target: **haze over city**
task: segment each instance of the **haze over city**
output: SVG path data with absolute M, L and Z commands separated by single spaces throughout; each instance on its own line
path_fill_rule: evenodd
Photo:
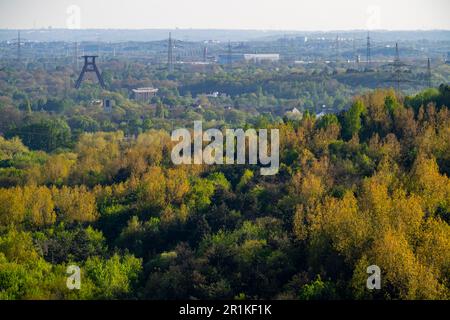
M 334 30 L 373 29 L 400 30 L 417 30 L 450 29 L 450 21 L 446 15 L 450 10 L 450 2 L 446 0 L 417 0 L 409 1 L 405 0 L 393 1 L 385 0 L 305 1 L 283 0 L 235 0 L 221 1 L 193 0 L 189 1 L 175 0 L 168 1 L 156 0 L 145 1 L 139 0 L 120 1 L 116 0 L 101 1 L 73 0 L 53 1 L 49 0 L 35 1 L 27 0 L 9 1 L 1 0 L 0 5 L 0 29 L 70 28 L 68 21 L 74 9 L 79 8 L 80 16 L 78 27 L 85 29 L 137 29 L 160 28 L 229 29 L 298 30 L 310 31 L 315 30 L 329 31 Z

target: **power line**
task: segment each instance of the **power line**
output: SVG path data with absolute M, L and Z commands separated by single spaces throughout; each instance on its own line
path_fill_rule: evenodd
M 335 48 L 336 52 L 335 51 L 336 59 L 336 64 L 340 63 L 339 62 L 340 56 L 340 50 L 339 35 L 337 35 L 336 38 Z
M 408 66 L 408 65 L 402 62 L 400 58 L 398 42 L 397 41 L 395 48 L 395 54 L 394 63 L 390 64 L 393 68 L 393 77 L 387 81 L 390 82 L 394 82 L 396 85 L 396 89 L 397 93 L 400 93 L 400 89 L 401 83 L 411 82 L 415 82 L 410 80 L 404 79 L 402 77 L 403 69 Z
M 17 61 L 20 63 L 22 60 L 22 46 L 24 42 L 27 39 L 22 38 L 21 36 L 21 32 L 19 29 L 18 33 L 18 37 L 14 39 L 12 39 L 12 43 L 17 45 Z
M 206 46 L 204 46 L 203 51 L 203 62 L 207 62 L 208 56 L 208 47 Z
M 79 42 L 75 41 L 74 46 L 74 65 L 76 70 L 78 70 L 79 65 L 78 62 L 78 53 L 79 49 L 78 47 L 78 43 Z
M 169 72 L 173 72 L 173 44 L 171 32 L 169 33 L 168 48 L 168 70 Z
M 396 78 L 397 88 L 397 92 L 400 92 L 400 78 L 401 68 L 400 70 L 401 65 L 400 56 L 399 57 L 398 43 L 396 43 L 396 53 L 394 63 L 394 71 Z
M 18 33 L 18 43 L 17 41 L 18 47 L 17 59 L 20 63 L 21 59 L 21 34 L 19 30 Z
M 228 68 L 230 68 L 231 70 L 232 62 L 232 48 L 230 40 L 228 44 L 228 49 L 227 60 Z
M 366 57 L 366 69 L 369 70 L 370 70 L 371 64 L 371 43 L 370 32 L 368 32 L 367 36 L 367 40 Z

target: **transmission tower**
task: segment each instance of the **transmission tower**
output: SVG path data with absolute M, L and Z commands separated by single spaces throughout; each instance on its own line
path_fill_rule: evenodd
M 78 64 L 78 60 L 79 52 L 78 54 L 79 49 L 78 47 L 78 43 L 76 40 L 74 43 L 74 65 L 76 70 L 78 70 L 79 66 Z
M 228 47 L 227 62 L 228 68 L 230 68 L 231 70 L 232 62 L 232 48 L 231 43 L 229 40 Z
M 400 58 L 398 46 L 398 42 L 396 42 L 396 46 L 395 55 L 394 63 L 400 63 Z
M 399 50 L 398 47 L 398 43 L 396 43 L 395 55 L 394 64 L 394 70 L 395 78 L 397 86 L 397 92 L 400 92 L 401 72 L 401 70 L 402 64 L 400 60 Z
M 355 68 L 359 71 L 361 71 L 361 56 L 359 53 L 358 47 L 361 45 L 357 44 L 368 39 L 364 38 L 356 38 L 357 33 L 355 36 L 353 39 L 353 51 Z
M 203 62 L 207 62 L 208 51 L 208 47 L 206 45 L 203 50 Z
M 431 88 L 432 86 L 432 77 L 431 66 L 431 62 L 430 58 L 428 58 L 427 63 L 427 82 L 428 88 Z
M 17 44 L 18 46 L 17 50 L 18 48 L 17 55 L 17 59 L 20 63 L 21 59 L 21 34 L 19 30 L 18 32 L 18 40 Z
M 76 89 L 79 89 L 84 78 L 85 74 L 90 72 L 95 73 L 102 88 L 106 90 L 106 86 L 96 64 L 96 58 L 99 56 L 83 56 L 84 60 L 84 65 L 80 75 L 76 83 Z
M 21 36 L 21 32 L 19 29 L 18 33 L 18 37 L 16 39 L 12 39 L 12 43 L 15 45 L 17 45 L 17 58 L 16 58 L 19 63 L 22 61 L 22 46 L 24 42 L 27 39 L 22 38 Z
M 393 64 L 394 70 L 394 77 L 393 81 L 395 81 L 396 85 L 397 92 L 400 92 L 400 86 L 401 78 L 400 80 L 401 70 L 401 63 L 399 54 L 398 43 L 396 43 L 395 52 L 395 56 Z
M 337 35 L 336 38 L 335 48 L 336 52 L 335 51 L 336 59 L 336 64 L 340 63 L 339 62 L 340 54 L 340 50 L 339 35 Z
M 370 70 L 371 64 L 371 41 L 370 34 L 368 31 L 367 38 L 367 43 L 366 60 L 366 69 L 369 70 Z
M 393 82 L 397 85 L 396 86 L 397 93 L 400 93 L 400 87 L 401 83 L 406 82 L 412 82 L 414 81 L 407 80 L 402 78 L 403 68 L 408 67 L 408 65 L 404 63 L 400 60 L 399 50 L 398 43 L 396 43 L 395 52 L 395 56 L 394 61 L 391 65 L 393 68 L 393 75 L 392 79 L 389 79 L 388 82 Z
M 96 40 L 96 54 L 99 58 L 100 60 L 100 35 L 98 32 Z
M 173 43 L 172 39 L 171 32 L 169 33 L 168 48 L 168 70 L 169 72 L 173 72 Z

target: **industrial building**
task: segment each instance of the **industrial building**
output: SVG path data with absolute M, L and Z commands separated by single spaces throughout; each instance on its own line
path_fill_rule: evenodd
M 250 62 L 254 63 L 267 62 L 278 62 L 280 59 L 280 55 L 275 53 L 268 53 L 252 54 L 248 54 L 234 53 L 232 54 L 223 54 L 218 56 L 218 63 L 221 64 L 226 64 L 238 62 Z
M 257 63 L 265 61 L 272 62 L 278 62 L 280 59 L 280 55 L 278 54 L 244 54 L 244 60 L 248 62 L 252 62 Z
M 109 98 L 105 98 L 104 100 L 103 98 L 103 105 L 104 111 L 108 113 L 112 111 L 113 106 L 115 105 L 115 101 Z
M 140 88 L 134 89 L 132 90 L 133 94 L 133 97 L 135 101 L 143 102 L 147 102 L 150 101 L 158 92 L 160 90 L 155 88 L 149 87 L 145 88 Z

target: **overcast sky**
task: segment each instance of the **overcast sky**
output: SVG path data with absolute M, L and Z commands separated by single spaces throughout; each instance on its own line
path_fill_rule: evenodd
M 450 0 L 279 0 L 124 0 L 0 0 L 0 28 L 20 29 L 29 28 L 100 28 L 129 29 L 161 28 L 232 29 L 317 30 L 383 29 L 394 30 L 445 29 L 450 31 Z

